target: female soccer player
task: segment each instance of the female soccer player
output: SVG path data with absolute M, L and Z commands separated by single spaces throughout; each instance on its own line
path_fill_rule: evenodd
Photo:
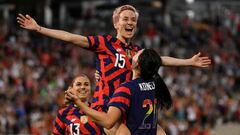
M 115 9 L 112 16 L 114 28 L 116 29 L 117 34 L 116 38 L 110 35 L 86 36 L 74 34 L 65 31 L 46 28 L 39 25 L 37 23 L 33 18 L 27 15 L 18 14 L 17 21 L 22 28 L 29 30 L 35 31 L 41 34 L 54 38 L 72 43 L 92 51 L 96 53 L 97 57 L 96 62 L 96 68 L 99 73 L 100 78 L 97 84 L 96 90 L 94 92 L 92 103 L 92 107 L 97 110 L 107 111 L 107 105 L 115 89 L 122 83 L 131 80 L 131 74 L 132 70 L 131 65 L 131 59 L 134 54 L 141 49 L 140 47 L 131 43 L 131 39 L 132 39 L 135 33 L 139 14 L 133 6 L 129 5 L 124 5 Z M 163 65 L 168 66 L 189 66 L 204 67 L 208 67 L 211 62 L 208 57 L 200 57 L 200 52 L 189 59 L 178 59 L 166 56 L 161 57 Z
M 55 122 L 53 130 L 53 134 L 56 135 L 65 135 L 63 134 L 70 135 L 90 135 L 88 134 L 95 135 L 100 135 L 102 131 L 98 127 L 92 120 L 91 118 L 90 118 L 77 107 L 74 103 L 72 103 L 67 106 L 59 110 L 55 120 Z M 81 102 L 87 106 L 89 106 L 89 102 L 88 102 L 90 95 L 91 85 L 89 79 L 86 75 L 78 75 L 80 76 L 75 77 L 69 89 L 73 89 L 71 91 L 75 94 L 76 98 L 80 100 Z
M 109 107 L 107 113 L 103 112 L 99 112 L 92 109 L 78 99 L 77 96 L 69 91 L 66 92 L 67 98 L 71 100 L 84 112 L 89 116 L 97 123 L 108 129 L 112 128 L 122 117 L 122 122 L 125 122 L 132 135 L 136 134 L 149 135 L 156 135 L 157 127 L 157 108 L 164 108 L 168 109 L 172 105 L 172 101 L 171 96 L 168 89 L 158 73 L 158 70 L 162 63 L 162 62 L 158 54 L 154 50 L 146 49 L 141 51 L 134 56 L 132 65 L 133 69 L 133 80 L 122 84 L 116 89 L 108 105 Z

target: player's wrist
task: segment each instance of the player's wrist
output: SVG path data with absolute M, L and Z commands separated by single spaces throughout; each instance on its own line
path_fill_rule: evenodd
M 188 58 L 190 59 L 187 59 L 187 64 L 186 65 L 190 66 L 194 66 L 194 60 L 192 58 Z
M 39 25 L 38 25 L 35 30 L 36 32 L 40 32 L 42 29 L 43 28 Z

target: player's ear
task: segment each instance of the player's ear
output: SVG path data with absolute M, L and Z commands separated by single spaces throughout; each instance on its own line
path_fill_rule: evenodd
M 118 27 L 117 23 L 114 23 L 114 28 L 117 29 L 118 29 Z

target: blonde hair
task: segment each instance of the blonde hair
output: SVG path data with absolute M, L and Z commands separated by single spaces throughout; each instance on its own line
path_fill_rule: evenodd
M 113 24 L 116 24 L 117 23 L 119 19 L 120 13 L 126 10 L 130 10 L 134 12 L 136 16 L 137 20 L 139 15 L 139 14 L 135 7 L 134 7 L 130 5 L 125 5 L 118 7 L 114 10 L 112 18 L 113 20 Z

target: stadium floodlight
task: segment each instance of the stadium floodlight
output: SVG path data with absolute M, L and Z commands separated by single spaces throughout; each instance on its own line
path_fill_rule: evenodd
M 194 18 L 195 14 L 196 13 L 192 10 L 187 10 L 189 11 L 186 11 L 187 16 L 190 18 Z
M 187 0 L 185 1 L 189 4 L 192 4 L 195 0 Z

